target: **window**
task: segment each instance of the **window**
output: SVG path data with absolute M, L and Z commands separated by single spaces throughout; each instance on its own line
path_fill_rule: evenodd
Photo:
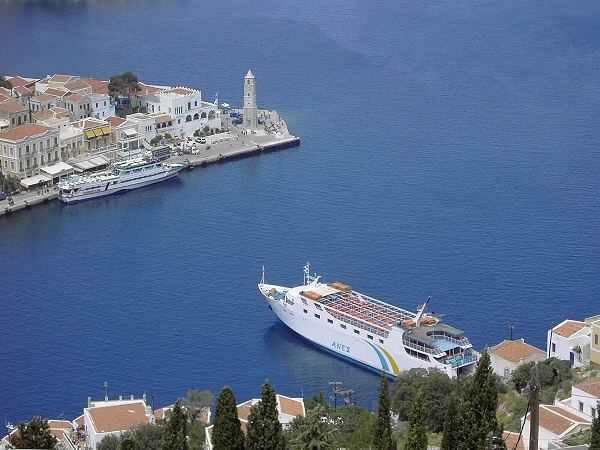
M 371 340 L 373 340 L 373 336 L 368 334 L 367 333 L 367 338 Z
M 303 311 L 306 315 L 307 313 L 307 309 L 303 309 Z
M 314 317 L 318 319 L 320 319 L 320 315 L 318 314 L 314 314 Z
M 346 329 L 347 328 L 345 324 L 340 324 L 340 326 L 342 329 Z
M 556 344 L 554 343 L 551 344 L 552 353 L 556 353 Z
M 583 402 L 579 401 L 579 409 L 582 413 L 584 409 L 584 405 Z
M 599 336 L 600 335 L 596 334 L 594 336 L 594 344 L 597 345 L 598 345 L 599 341 Z
M 596 416 L 597 411 L 596 408 L 591 408 L 591 414 L 594 419 Z
M 197 101 L 194 101 L 194 106 L 197 106 Z
M 509 378 L 510 376 L 510 370 L 509 368 L 505 368 L 504 371 L 504 376 L 505 378 Z
M 379 343 L 382 344 L 384 343 L 383 339 L 379 339 Z
M 356 329 L 354 329 L 354 333 L 356 334 L 360 334 L 360 331 Z
M 329 319 L 327 319 L 327 322 L 331 324 L 333 324 L 333 320 Z
M 570 352 L 570 362 L 573 364 L 575 361 L 575 354 L 572 352 Z

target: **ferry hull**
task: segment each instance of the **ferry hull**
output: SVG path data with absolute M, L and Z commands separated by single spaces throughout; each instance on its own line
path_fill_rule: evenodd
M 176 177 L 183 167 L 158 174 L 145 181 L 141 182 L 134 180 L 121 182 L 116 185 L 110 185 L 106 186 L 106 189 L 95 192 L 89 192 L 79 196 L 75 195 L 71 196 L 67 195 L 59 196 L 59 200 L 65 204 L 72 204 L 97 198 L 122 193 L 144 187 L 164 181 Z
M 392 377 L 397 377 L 401 371 L 417 367 L 428 368 L 434 368 L 429 361 L 421 361 L 401 353 L 405 350 L 387 339 L 382 339 L 383 343 L 379 341 L 380 337 L 374 335 L 372 340 L 361 330 L 356 334 L 353 327 L 347 323 L 345 329 L 341 328 L 341 323 L 326 312 L 316 310 L 313 305 L 307 305 L 302 308 L 296 308 L 282 300 L 276 300 L 265 294 L 266 290 L 259 287 L 273 312 L 285 325 L 298 334 L 312 343 L 339 357 L 366 367 L 379 373 L 384 372 Z M 320 316 L 318 325 L 314 322 L 315 314 Z M 440 365 L 441 370 L 447 372 L 450 377 L 454 375 Z M 334 323 L 328 323 L 329 319 Z M 306 309 L 307 313 L 302 312 Z

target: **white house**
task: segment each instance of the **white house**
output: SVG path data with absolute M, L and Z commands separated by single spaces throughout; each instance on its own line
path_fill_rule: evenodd
M 590 324 L 583 321 L 569 320 L 569 319 L 562 322 L 548 331 L 547 340 L 547 346 L 548 356 L 570 361 L 574 367 L 578 367 L 589 362 L 590 356 L 591 332 L 591 328 Z
M 523 338 L 518 340 L 505 340 L 489 349 L 490 358 L 493 371 L 500 376 L 508 379 L 516 368 L 523 363 L 546 360 L 546 353 L 542 350 L 535 347 L 525 342 Z
M 284 429 L 286 429 L 296 417 L 300 416 L 304 417 L 306 413 L 303 398 L 292 398 L 278 394 L 276 395 L 277 403 L 277 409 L 279 414 L 278 419 Z M 244 433 L 247 433 L 248 419 L 252 406 L 256 405 L 261 399 L 252 399 L 238 405 L 237 408 L 238 417 L 241 423 L 241 428 Z M 208 450 L 213 450 L 212 441 L 212 436 L 213 424 L 205 428 L 205 448 Z
M 555 403 L 587 416 L 586 417 L 590 420 L 598 415 L 599 411 L 598 411 L 600 399 L 600 377 L 592 377 L 579 384 L 572 386 L 571 397 L 561 401 Z
M 121 400 L 94 402 L 88 401 L 88 407 L 84 409 L 84 430 L 87 440 L 88 447 L 92 450 L 95 450 L 103 438 L 109 435 L 120 435 L 129 429 L 142 424 L 152 423 L 154 420 L 151 410 L 146 404 L 144 399 L 140 400 L 131 399 L 127 400 Z
M 540 405 L 539 410 L 539 450 L 548 450 L 551 445 L 563 440 L 582 430 L 590 428 L 591 424 L 589 418 L 582 414 L 568 410 L 558 405 Z M 530 436 L 530 413 L 525 418 L 522 436 Z M 528 442 L 526 441 L 524 446 L 528 447 Z
M 90 108 L 91 112 L 91 117 L 102 119 L 115 115 L 115 106 L 111 103 L 110 98 L 107 94 L 93 93 L 89 95 Z

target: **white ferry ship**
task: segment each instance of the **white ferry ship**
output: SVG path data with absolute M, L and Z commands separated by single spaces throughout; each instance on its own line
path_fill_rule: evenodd
M 281 321 L 294 331 L 310 341 L 336 354 L 367 366 L 378 371 L 383 371 L 395 377 L 403 370 L 414 368 L 437 368 L 452 377 L 473 371 L 479 356 L 461 330 L 442 323 L 439 317 L 425 313 L 427 302 L 415 313 L 362 294 L 341 282 L 322 283 L 319 277 L 310 275 L 308 262 L 304 269 L 304 285 L 291 288 L 264 283 L 264 273 L 258 288 L 268 302 L 269 306 Z
M 72 203 L 135 189 L 166 180 L 176 176 L 186 166 L 182 164 L 164 164 L 150 155 L 146 155 L 115 163 L 107 170 L 86 175 L 73 175 L 60 180 L 58 184 L 59 192 L 59 200 L 65 203 Z

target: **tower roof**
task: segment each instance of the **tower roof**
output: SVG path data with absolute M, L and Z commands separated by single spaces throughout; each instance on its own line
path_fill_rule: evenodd
M 254 78 L 254 76 L 251 70 L 249 70 L 245 77 L 246 78 Z

